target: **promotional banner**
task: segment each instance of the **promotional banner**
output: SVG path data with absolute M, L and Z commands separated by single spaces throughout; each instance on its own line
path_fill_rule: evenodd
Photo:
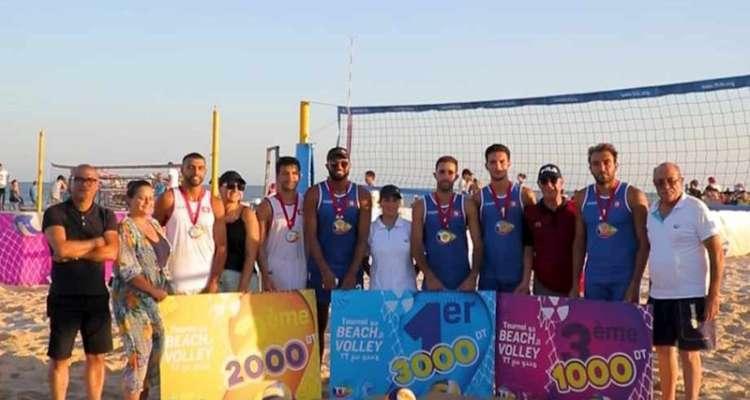
M 492 395 L 494 371 L 494 320 L 496 301 L 494 292 L 442 292 L 334 291 L 332 297 L 330 398 L 335 399 L 362 399 L 404 395 L 407 390 L 418 396 L 440 393 L 488 398 Z
M 540 296 L 506 295 L 498 295 L 496 343 L 496 382 L 497 394 L 504 399 L 650 399 L 652 392 L 652 316 L 648 307 L 618 302 L 608 302 Z
M 161 378 L 161 398 L 167 400 L 196 400 L 200 399 L 247 400 L 270 398 L 285 399 L 319 399 L 321 395 L 319 349 L 314 291 L 309 290 L 287 292 L 254 294 L 225 293 L 167 297 L 159 306 L 165 329 L 165 347 L 160 366 Z

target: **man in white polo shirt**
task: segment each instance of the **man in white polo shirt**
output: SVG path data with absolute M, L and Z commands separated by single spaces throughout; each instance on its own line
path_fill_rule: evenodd
M 682 362 L 686 399 L 698 399 L 701 383 L 701 365 L 700 350 L 710 348 L 709 332 L 713 331 L 713 322 L 719 311 L 721 278 L 723 273 L 723 253 L 718 227 L 709 217 L 708 207 L 700 200 L 683 193 L 684 181 L 677 164 L 666 162 L 654 168 L 653 181 L 660 200 L 652 206 L 647 219 L 648 237 L 651 245 L 649 257 L 650 277 L 651 282 L 650 299 L 654 311 L 653 340 L 658 359 L 660 382 L 664 400 L 675 399 L 677 375 L 677 348 Z

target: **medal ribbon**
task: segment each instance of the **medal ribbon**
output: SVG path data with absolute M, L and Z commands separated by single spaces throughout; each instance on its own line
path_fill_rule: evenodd
M 604 201 L 601 197 L 601 195 L 595 185 L 595 190 L 598 210 L 599 214 L 599 220 L 606 223 L 608 216 L 609 209 L 610 209 L 614 198 L 616 189 L 619 187 L 619 182 L 615 182 L 614 188 L 609 190 L 609 197 Z
M 437 205 L 438 213 L 441 224 L 444 229 L 448 229 L 450 219 L 453 213 L 453 207 L 455 195 L 452 193 L 447 207 L 444 207 L 448 211 L 443 211 L 444 208 L 440 202 L 437 197 L 437 193 L 434 193 L 434 200 Z
M 199 197 L 197 206 L 194 212 L 191 208 L 190 202 L 185 191 L 180 187 L 180 192 L 186 204 L 186 208 L 189 215 L 190 220 L 193 226 L 197 224 L 200 212 L 200 204 L 205 193 L 205 189 L 202 189 L 201 193 Z
M 504 199 L 504 203 L 501 207 L 500 201 L 495 190 L 490 183 L 488 186 L 490 189 L 495 207 L 501 216 L 501 220 L 507 220 L 507 215 L 506 211 L 510 207 L 512 187 L 513 187 L 512 182 L 508 187 L 506 191 L 506 195 Z
M 295 224 L 297 216 L 299 197 L 295 195 L 295 201 L 291 219 L 287 212 L 286 207 L 281 198 L 280 194 L 277 193 L 274 197 L 276 198 L 280 205 L 284 215 L 288 229 L 292 230 Z
M 348 205 L 348 190 L 343 197 L 337 198 L 332 190 L 328 181 L 326 181 L 326 186 L 329 196 L 331 199 L 336 218 L 340 219 L 344 217 L 344 213 Z

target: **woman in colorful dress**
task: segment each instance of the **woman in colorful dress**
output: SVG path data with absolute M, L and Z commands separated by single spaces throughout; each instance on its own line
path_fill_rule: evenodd
M 149 389 L 159 385 L 159 364 L 164 342 L 163 326 L 158 310 L 157 303 L 167 297 L 167 279 L 165 275 L 165 268 L 170 252 L 170 246 L 158 222 L 151 217 L 154 205 L 154 192 L 150 183 L 144 180 L 129 182 L 127 190 L 129 213 L 119 224 L 119 255 L 114 270 L 112 294 L 114 314 L 122 336 L 127 362 L 123 372 L 123 391 L 125 399 L 135 399 L 148 398 Z

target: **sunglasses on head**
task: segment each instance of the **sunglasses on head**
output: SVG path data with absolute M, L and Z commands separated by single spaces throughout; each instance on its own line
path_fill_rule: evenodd
M 237 182 L 231 182 L 233 183 L 229 183 L 225 184 L 225 187 L 229 190 L 233 190 L 244 191 L 246 186 L 245 184 Z
M 548 182 L 553 184 L 553 185 L 557 183 L 558 179 L 558 177 L 544 177 L 539 180 L 539 183 L 543 185 L 546 185 Z

